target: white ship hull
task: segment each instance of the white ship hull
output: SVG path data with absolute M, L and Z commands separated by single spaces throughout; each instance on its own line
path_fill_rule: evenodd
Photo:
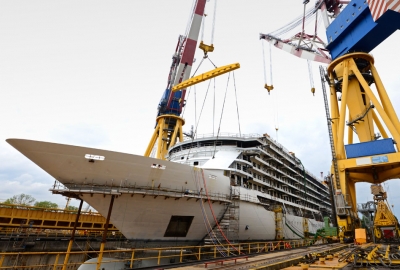
M 52 190 L 55 193 L 74 194 L 89 204 L 101 214 L 106 217 L 110 207 L 111 195 L 115 197 L 112 209 L 110 221 L 129 239 L 138 241 L 175 242 L 183 241 L 193 243 L 202 241 L 208 237 L 208 231 L 225 226 L 225 238 L 242 241 L 275 240 L 277 221 L 274 212 L 267 209 L 267 205 L 259 200 L 257 196 L 272 197 L 258 190 L 251 190 L 241 186 L 232 186 L 230 178 L 224 175 L 227 164 L 218 169 L 201 169 L 197 167 L 135 155 L 82 147 L 18 139 L 8 139 L 9 143 L 57 180 L 62 186 L 55 185 Z M 283 219 L 282 231 L 284 239 L 299 239 L 303 231 L 303 218 L 286 213 Z M 226 218 L 228 208 L 234 204 L 237 208 L 228 220 L 236 220 L 235 236 L 229 234 L 228 224 L 222 224 Z M 185 228 L 180 228 L 168 233 L 173 217 L 188 217 L 188 221 Z M 323 226 L 323 222 L 309 219 L 309 232 L 314 232 Z

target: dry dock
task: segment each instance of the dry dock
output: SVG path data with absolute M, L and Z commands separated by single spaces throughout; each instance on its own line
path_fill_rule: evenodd
M 294 266 L 299 264 L 303 261 L 305 256 L 314 256 L 314 254 L 331 254 L 335 254 L 348 247 L 348 245 L 340 244 L 332 244 L 328 245 L 321 245 L 295 249 L 291 250 L 286 250 L 273 252 L 273 251 L 265 254 L 253 256 L 246 256 L 245 254 L 242 256 L 227 258 L 221 258 L 214 260 L 209 260 L 190 266 L 186 266 L 174 268 L 175 269 L 185 270 L 196 269 L 258 269 L 305 269 L 304 265 Z M 336 261 L 327 262 L 321 269 L 343 269 L 348 264 L 344 263 L 338 263 L 336 257 Z M 309 267 L 315 269 L 314 266 L 318 266 L 318 264 L 310 265 L 312 264 L 305 264 Z

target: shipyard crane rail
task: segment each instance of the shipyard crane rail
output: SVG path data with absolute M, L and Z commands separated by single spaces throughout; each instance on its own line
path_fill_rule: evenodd
M 400 28 L 400 0 L 355 0 L 349 1 L 319 0 L 311 10 L 306 11 L 305 6 L 310 1 L 304 0 L 304 16 L 295 20 L 274 32 L 267 34 L 260 34 L 260 38 L 266 40 L 276 47 L 282 49 L 299 57 L 328 64 L 327 71 L 321 73 L 323 80 L 328 82 L 329 86 L 330 108 L 331 136 L 333 160 L 332 171 L 335 194 L 335 207 L 341 240 L 354 237 L 354 230 L 361 225 L 357 213 L 356 194 L 355 183 L 360 182 L 368 182 L 372 184 L 379 184 L 387 180 L 400 177 L 400 155 L 398 142 L 400 142 L 400 122 L 384 86 L 374 65 L 374 59 L 369 53 L 393 33 Z M 327 44 L 325 45 L 317 35 L 317 30 L 311 35 L 305 34 L 304 21 L 321 12 L 326 30 Z M 292 30 L 297 25 L 302 25 L 302 30 L 293 36 L 285 39 L 279 36 Z M 325 56 L 325 52 L 329 52 L 330 57 Z M 353 138 L 357 136 L 358 142 Z M 344 138 L 347 131 L 347 139 Z

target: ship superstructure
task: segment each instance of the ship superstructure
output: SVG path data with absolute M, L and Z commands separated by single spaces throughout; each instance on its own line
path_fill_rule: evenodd
M 240 153 L 224 172 L 229 178 L 232 186 L 245 188 L 263 193 L 257 197 L 263 202 L 271 206 L 282 205 L 284 211 L 292 215 L 303 216 L 321 221 L 323 216 L 331 215 L 331 203 L 329 197 L 329 191 L 326 185 L 303 167 L 300 159 L 286 149 L 267 134 L 262 135 L 254 134 L 247 135 L 231 134 L 222 134 L 217 137 L 211 134 L 199 136 L 196 140 L 189 139 L 171 148 L 168 159 L 172 161 L 211 169 L 218 161 L 214 162 L 215 154 L 227 153 L 235 151 Z

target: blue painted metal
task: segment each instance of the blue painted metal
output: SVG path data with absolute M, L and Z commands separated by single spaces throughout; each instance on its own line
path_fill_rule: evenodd
M 376 22 L 374 22 L 366 0 L 352 0 L 342 11 L 329 26 L 326 31 L 328 43 L 327 48 L 330 52 L 331 56 L 333 60 L 349 52 L 364 52 L 368 53 L 372 50 L 398 29 L 400 29 L 400 13 L 389 10 L 384 13 Z
M 345 145 L 346 154 L 347 158 L 353 158 L 367 156 L 371 156 L 391 153 L 395 153 L 395 150 L 393 140 L 390 138 L 386 139 L 378 140 L 373 141 L 353 144 Z
M 169 96 L 171 91 L 170 89 L 166 89 L 163 94 L 159 104 L 158 107 L 158 111 L 157 116 L 163 115 L 166 114 L 171 114 L 175 115 L 180 116 L 182 109 L 180 104 L 180 100 L 182 96 L 182 91 L 178 91 L 174 93 L 173 92 L 173 97 L 169 108 L 167 107 L 168 101 Z

